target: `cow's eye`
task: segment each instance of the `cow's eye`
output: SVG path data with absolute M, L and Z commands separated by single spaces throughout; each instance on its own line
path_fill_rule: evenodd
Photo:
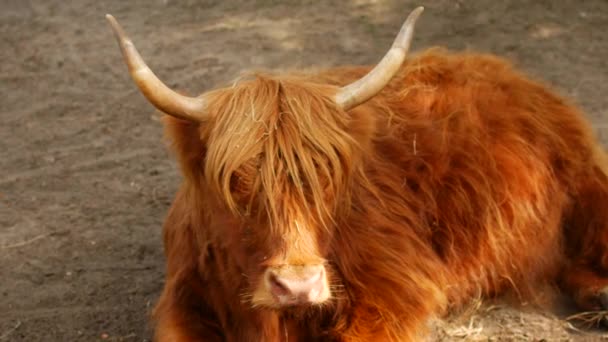
M 242 193 L 246 190 L 244 184 L 242 180 L 238 175 L 234 174 L 232 174 L 230 178 L 230 191 L 234 194 L 239 195 L 237 194 Z

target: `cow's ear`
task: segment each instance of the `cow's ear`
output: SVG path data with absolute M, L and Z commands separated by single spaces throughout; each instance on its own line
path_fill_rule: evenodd
M 187 177 L 194 177 L 202 172 L 201 168 L 205 153 L 205 145 L 201 138 L 200 124 L 195 122 L 178 119 L 169 115 L 165 115 L 162 119 L 164 127 L 164 134 L 165 140 L 170 149 L 176 156 L 181 168 L 182 173 Z

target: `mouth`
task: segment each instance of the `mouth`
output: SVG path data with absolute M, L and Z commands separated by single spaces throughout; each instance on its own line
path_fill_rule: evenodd
M 278 308 L 302 307 L 318 305 L 322 304 L 322 302 L 315 302 L 310 300 L 304 296 L 292 296 L 289 295 L 285 296 L 278 296 L 274 298 L 277 303 Z
M 330 298 L 321 302 L 312 302 L 308 300 L 299 298 L 273 298 L 269 300 L 263 300 L 255 298 L 248 302 L 248 303 L 252 308 L 272 311 L 281 314 L 302 312 L 314 308 L 322 307 L 330 305 L 332 303 L 332 299 Z

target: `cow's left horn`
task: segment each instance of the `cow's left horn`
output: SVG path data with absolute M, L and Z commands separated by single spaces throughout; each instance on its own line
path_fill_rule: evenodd
M 106 18 L 109 22 L 113 30 L 127 64 L 130 73 L 134 81 L 147 99 L 157 108 L 165 113 L 175 117 L 191 121 L 203 121 L 206 119 L 205 106 L 205 100 L 202 98 L 184 96 L 172 90 L 156 77 L 156 76 L 146 64 L 132 42 L 127 36 L 122 28 L 112 15 L 107 14 Z
M 418 18 L 425 8 L 419 7 L 412 11 L 404 23 L 391 48 L 375 68 L 362 78 L 340 89 L 335 98 L 336 103 L 345 110 L 351 109 L 375 96 L 380 91 L 384 88 L 397 72 L 405 59 L 412 40 L 415 24 Z

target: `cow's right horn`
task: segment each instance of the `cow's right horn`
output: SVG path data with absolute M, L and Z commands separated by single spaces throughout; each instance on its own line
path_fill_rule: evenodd
M 418 18 L 423 11 L 424 7 L 418 7 L 410 13 L 402 27 L 391 48 L 385 55 L 378 65 L 362 78 L 352 83 L 341 88 L 336 95 L 335 100 L 338 105 L 345 110 L 349 110 L 370 99 L 385 87 L 397 72 L 405 59 L 411 43 L 415 24 Z
M 157 77 L 146 64 L 132 42 L 127 36 L 121 26 L 112 15 L 107 14 L 106 18 L 109 22 L 113 30 L 127 64 L 132 78 L 146 98 L 157 108 L 167 114 L 182 119 L 199 122 L 204 121 L 207 116 L 205 112 L 206 103 L 202 97 L 189 97 L 179 94 L 168 87 L 161 81 Z

